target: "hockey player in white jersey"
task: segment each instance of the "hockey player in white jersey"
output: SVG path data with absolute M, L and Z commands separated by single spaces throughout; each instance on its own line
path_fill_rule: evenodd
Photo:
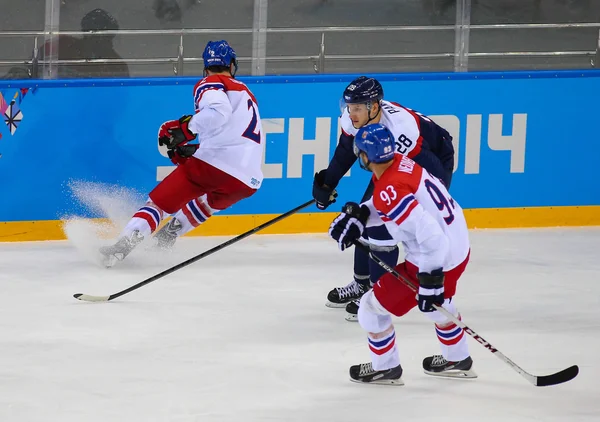
M 234 79 L 237 68 L 236 53 L 225 40 L 208 42 L 203 54 L 205 77 L 195 85 L 193 92 L 195 114 L 183 116 L 179 119 L 166 122 L 160 127 L 158 137 L 159 145 L 165 145 L 172 161 L 177 164 L 177 168 L 150 192 L 148 202 L 136 212 L 124 229 L 115 245 L 101 248 L 106 266 L 111 266 L 123 259 L 145 238 L 154 233 L 165 215 L 175 214 L 168 224 L 164 225 L 155 237 L 160 248 L 173 246 L 176 238 L 188 232 L 208 220 L 214 213 L 227 208 L 239 201 L 252 195 L 260 188 L 263 178 L 261 168 L 264 137 L 256 99 L 246 85 Z M 197 136 L 199 143 L 190 144 Z
M 402 316 L 416 306 L 435 324 L 435 330 L 441 349 L 441 355 L 427 356 L 422 363 L 426 374 L 449 377 L 475 378 L 464 330 L 433 309 L 432 304 L 441 305 L 460 319 L 454 300 L 457 282 L 464 271 L 469 260 L 470 248 L 467 226 L 461 207 L 450 195 L 441 181 L 408 157 L 395 152 L 394 137 L 386 127 L 380 124 L 371 124 L 360 129 L 354 138 L 355 152 L 362 167 L 373 173 L 374 190 L 372 198 L 360 205 L 351 202 L 344 205 L 342 213 L 332 222 L 329 232 L 342 251 L 355 243 L 366 228 L 385 226 L 392 238 L 374 246 L 389 246 L 395 243 L 402 243 L 406 254 L 404 262 L 395 267 L 398 272 L 419 287 L 417 297 L 409 287 L 389 273 L 382 276 L 368 292 L 363 295 L 358 312 L 358 320 L 362 328 L 367 331 L 371 362 L 350 366 L 350 378 L 354 382 L 402 385 L 402 370 L 391 315 Z
M 352 81 L 344 90 L 342 103 L 343 111 L 340 121 L 342 130 L 334 155 L 327 168 L 318 172 L 315 176 L 313 187 L 313 194 L 318 208 L 324 210 L 335 200 L 332 195 L 333 190 L 357 159 L 352 150 L 355 135 L 361 127 L 374 123 L 383 123 L 394 136 L 394 143 L 397 152 L 408 156 L 441 180 L 448 189 L 451 182 L 454 163 L 454 150 L 450 134 L 429 118 L 397 103 L 384 100 L 383 86 L 374 78 L 362 76 Z M 364 250 L 356 249 L 354 259 L 354 279 L 344 287 L 336 287 L 329 292 L 327 306 L 332 307 L 345 307 L 347 313 L 346 320 L 355 321 L 358 309 L 359 299 L 382 274 L 382 269 L 370 261 Z M 399 252 L 397 246 L 373 251 L 380 259 L 393 267 L 398 261 Z M 383 240 L 389 238 L 389 234 L 384 230 L 373 228 L 364 234 L 370 238 Z M 366 201 L 373 194 L 373 183 L 370 182 L 361 201 Z

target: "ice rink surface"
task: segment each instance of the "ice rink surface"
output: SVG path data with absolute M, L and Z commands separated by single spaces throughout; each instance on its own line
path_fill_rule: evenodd
M 253 236 L 108 304 L 81 303 L 72 297 L 75 292 L 108 296 L 228 239 L 213 237 L 182 239 L 172 254 L 158 254 L 137 250 L 122 264 L 109 270 L 94 264 L 70 242 L 0 243 L 0 422 L 122 422 L 293 421 L 303 422 L 456 421 L 600 421 L 600 228 L 558 229 L 471 231 L 472 258 L 455 297 L 464 321 L 524 369 L 539 376 L 578 364 L 580 375 L 567 384 L 537 389 L 473 340 L 469 340 L 478 380 L 447 380 L 424 375 L 421 368 L 422 357 L 439 352 L 432 324 L 416 310 L 395 322 L 406 386 L 399 387 L 360 385 L 348 381 L 348 366 L 369 360 L 366 338 L 358 324 L 344 321 L 345 311 L 325 308 L 325 296 L 332 287 L 346 284 L 352 275 L 352 251 L 341 253 L 325 235 Z

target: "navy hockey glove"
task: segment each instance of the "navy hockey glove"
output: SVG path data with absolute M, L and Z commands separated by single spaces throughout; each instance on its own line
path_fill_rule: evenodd
M 434 304 L 441 306 L 444 301 L 444 274 L 442 268 L 434 270 L 430 273 L 418 273 L 417 275 L 419 282 L 419 287 L 417 299 L 418 301 L 418 307 L 421 312 L 432 312 L 435 310 L 432 305 Z
M 160 126 L 158 134 L 158 142 L 160 147 L 164 145 L 169 149 L 173 149 L 177 146 L 191 141 L 195 139 L 196 135 L 190 131 L 188 126 L 192 116 L 190 115 L 186 115 L 177 120 L 167 121 Z
M 334 219 L 330 226 L 329 234 L 333 239 L 337 241 L 340 249 L 342 251 L 351 246 L 360 238 L 365 228 L 366 223 L 369 216 L 370 212 L 367 206 L 358 204 L 353 202 L 347 202 L 342 209 L 342 213 Z
M 337 193 L 334 189 L 329 187 L 324 184 L 326 170 L 322 170 L 315 174 L 313 185 L 313 198 L 315 199 L 317 208 L 321 210 L 325 210 L 328 206 L 336 202 Z
M 194 154 L 199 147 L 199 144 L 193 144 L 191 145 L 181 145 L 177 146 L 173 149 L 169 149 L 167 152 L 168 156 L 173 163 L 173 164 L 178 165 L 182 164 L 190 157 Z

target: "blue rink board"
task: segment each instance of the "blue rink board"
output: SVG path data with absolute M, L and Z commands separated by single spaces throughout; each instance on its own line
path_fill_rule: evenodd
M 492 72 L 488 73 L 375 75 L 383 84 L 386 98 L 432 116 L 453 133 L 458 146 L 456 167 L 451 192 L 464 208 L 486 208 L 600 205 L 600 194 L 596 174 L 600 136 L 597 119 L 600 114 L 600 71 L 566 71 L 562 72 Z M 147 193 L 157 184 L 157 168 L 172 165 L 157 149 L 156 132 L 163 121 L 193 113 L 192 88 L 198 78 L 145 78 L 139 79 L 32 81 L 0 81 L 0 92 L 8 105 L 14 97 L 15 105 L 4 113 L 21 119 L 12 135 L 5 115 L 0 130 L 1 221 L 54 220 L 66 214 L 90 215 L 71 198 L 68 187 L 69 181 L 87 181 L 115 184 Z M 237 204 L 221 214 L 261 214 L 282 213 L 310 199 L 313 174 L 328 162 L 337 142 L 339 99 L 344 88 L 355 75 L 326 75 L 322 76 L 242 77 L 257 97 L 262 118 L 268 128 L 265 162 L 269 168 L 263 187 L 256 195 Z M 355 165 L 350 176 L 343 179 L 337 205 L 349 200 L 359 200 L 370 176 Z M 304 156 L 302 145 L 309 146 Z M 304 212 L 316 211 L 313 206 Z

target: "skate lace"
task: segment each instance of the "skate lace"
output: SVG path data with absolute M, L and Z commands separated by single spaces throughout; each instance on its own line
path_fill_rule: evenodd
M 434 366 L 438 366 L 445 365 L 448 361 L 441 355 L 434 355 L 432 361 L 431 365 Z
M 345 286 L 340 288 L 337 288 L 340 299 L 344 299 L 346 297 L 355 295 L 359 294 L 359 292 L 358 283 L 354 280 L 352 280 L 352 282 Z
M 371 361 L 370 363 L 360 364 L 359 372 L 359 376 L 365 376 L 370 374 L 374 372 Z
M 138 230 L 134 230 L 130 236 L 131 237 L 125 237 L 120 240 L 122 240 L 122 244 L 124 247 L 124 249 L 129 250 L 133 249 L 136 245 L 140 243 L 144 240 L 144 235 L 140 234 Z

